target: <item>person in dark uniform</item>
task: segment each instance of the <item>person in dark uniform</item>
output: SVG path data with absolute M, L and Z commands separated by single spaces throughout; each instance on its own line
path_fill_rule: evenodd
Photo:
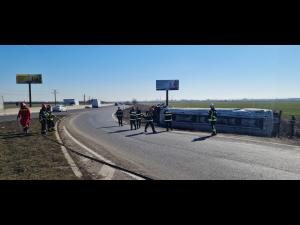
M 136 125 L 138 130 L 141 126 L 141 123 L 142 115 L 141 111 L 137 106 L 136 111 L 136 122 L 137 124 Z
M 134 125 L 136 131 L 137 128 L 136 125 L 136 112 L 134 108 L 135 107 L 132 107 L 129 113 L 130 121 L 130 126 L 132 131 Z
M 55 116 L 53 115 L 51 105 L 47 105 L 47 127 L 49 132 L 54 131 L 55 131 L 55 125 L 54 118 Z
M 172 125 L 172 114 L 167 108 L 164 112 L 164 117 L 165 115 L 164 120 L 165 124 L 166 122 L 166 128 L 168 132 L 170 128 L 172 130 L 173 130 Z
M 289 120 L 290 124 L 290 138 L 293 138 L 294 137 L 294 133 L 295 129 L 296 119 L 294 115 L 292 115 L 290 121 Z
M 116 114 L 118 121 L 119 126 L 123 126 L 122 120 L 123 118 L 123 112 L 119 106 L 118 109 L 116 112 Z
M 47 109 L 45 104 L 43 104 L 41 109 L 39 113 L 39 120 L 41 124 L 41 134 L 47 134 L 47 122 L 48 114 Z
M 157 133 L 155 130 L 153 122 L 153 112 L 151 111 L 147 111 L 145 116 L 144 116 L 146 123 L 145 128 L 145 132 L 147 132 L 147 129 L 149 125 L 151 126 L 153 133 Z
M 212 131 L 212 135 L 216 135 L 217 134 L 216 127 L 217 115 L 217 111 L 215 109 L 214 104 L 211 104 L 210 107 L 209 114 L 208 112 L 209 121 L 211 125 Z

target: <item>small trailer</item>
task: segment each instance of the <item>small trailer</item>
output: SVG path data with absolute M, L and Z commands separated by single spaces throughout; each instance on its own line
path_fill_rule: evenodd
M 101 101 L 97 99 L 93 99 L 91 100 L 92 106 L 92 108 L 97 108 L 101 107 Z

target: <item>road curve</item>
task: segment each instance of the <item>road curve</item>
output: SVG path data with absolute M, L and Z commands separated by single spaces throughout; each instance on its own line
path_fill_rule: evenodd
M 220 136 L 210 137 L 202 133 L 200 137 L 196 134 L 186 133 L 166 132 L 162 129 L 158 129 L 159 134 L 152 134 L 150 128 L 147 135 L 144 132 L 144 127 L 138 130 L 131 131 L 128 125 L 121 127 L 113 120 L 112 114 L 116 109 L 116 107 L 106 107 L 101 109 L 92 110 L 74 115 L 67 120 L 66 125 L 69 131 L 80 141 L 88 145 L 114 162 L 127 168 L 151 177 L 155 179 L 166 179 L 177 180 L 186 179 L 190 180 L 209 179 L 300 179 L 300 148 L 296 146 L 281 145 L 264 142 L 255 142 L 242 140 Z

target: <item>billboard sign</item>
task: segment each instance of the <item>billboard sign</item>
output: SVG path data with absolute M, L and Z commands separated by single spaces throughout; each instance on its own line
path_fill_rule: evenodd
M 28 83 L 35 84 L 41 84 L 42 82 L 42 75 L 40 74 L 17 74 L 16 77 L 16 83 L 19 84 L 30 84 Z
M 179 80 L 156 80 L 156 90 L 179 90 Z

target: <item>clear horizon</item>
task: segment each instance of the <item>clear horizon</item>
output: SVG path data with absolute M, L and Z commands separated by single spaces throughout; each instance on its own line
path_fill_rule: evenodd
M 179 79 L 179 91 L 169 91 L 169 100 L 205 100 L 209 99 L 216 100 L 253 99 L 277 99 L 296 98 L 300 97 L 300 66 L 299 62 L 300 56 L 300 46 L 285 45 L 287 46 L 262 45 L 258 46 L 223 45 L 180 45 L 172 46 L 138 45 L 72 46 L 60 45 L 56 46 L 38 45 L 29 46 L 19 45 L 0 45 L 0 96 L 3 96 L 5 101 L 28 101 L 28 85 L 15 84 L 15 74 L 24 73 L 43 73 L 43 84 L 32 85 L 32 101 L 54 101 L 53 89 L 58 89 L 57 100 L 61 101 L 65 98 L 74 98 L 82 101 L 85 93 L 87 98 L 98 98 L 103 101 L 130 101 L 135 98 L 139 101 L 163 101 L 165 97 L 165 91 L 155 91 L 155 81 L 159 79 Z

